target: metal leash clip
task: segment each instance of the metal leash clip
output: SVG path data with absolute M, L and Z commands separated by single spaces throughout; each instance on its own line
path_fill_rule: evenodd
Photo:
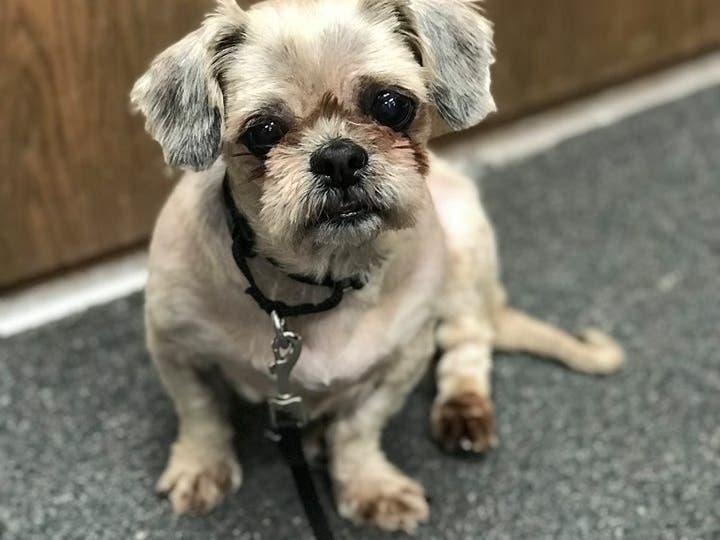
M 276 312 L 272 312 L 271 317 L 275 331 L 275 337 L 272 344 L 272 348 L 274 356 L 274 362 L 270 367 L 270 373 L 276 377 L 277 387 L 277 395 L 269 400 L 271 428 L 278 429 L 280 419 L 284 421 L 290 420 L 300 427 L 306 424 L 307 417 L 302 398 L 292 392 L 290 382 L 291 373 L 298 361 L 302 350 L 302 340 L 300 336 L 293 332 L 287 330 L 285 320 L 279 317 Z

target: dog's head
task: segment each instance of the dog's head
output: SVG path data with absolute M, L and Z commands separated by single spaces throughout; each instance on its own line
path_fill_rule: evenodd
M 358 246 L 373 240 L 383 231 L 412 227 L 415 213 L 428 196 L 423 182 L 428 170 L 427 142 L 434 122 L 440 121 L 454 131 L 472 126 L 495 108 L 489 89 L 492 48 L 492 29 L 470 0 L 270 0 L 245 11 L 233 0 L 221 0 L 217 11 L 208 17 L 201 28 L 160 54 L 132 91 L 132 101 L 147 117 L 147 129 L 162 146 L 169 165 L 203 171 L 222 154 L 236 182 L 235 192 L 261 237 L 273 243 Z

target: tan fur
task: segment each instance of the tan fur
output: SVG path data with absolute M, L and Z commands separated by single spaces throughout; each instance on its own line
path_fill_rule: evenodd
M 354 522 L 410 532 L 429 517 L 422 487 L 390 464 L 379 446 L 382 429 L 424 372 L 436 346 L 443 352 L 437 369 L 438 393 L 431 416 L 433 434 L 448 448 L 481 451 L 494 444 L 490 376 L 493 345 L 554 356 L 579 371 L 606 372 L 620 365 L 622 351 L 608 338 L 594 332 L 583 342 L 506 307 L 500 283 L 494 236 L 473 184 L 427 151 L 433 121 L 442 118 L 453 128 L 476 121 L 494 107 L 486 87 L 492 47 L 489 25 L 465 0 L 444 0 L 442 10 L 425 0 L 289 0 L 264 2 L 244 12 L 233 0 L 224 0 L 199 30 L 158 57 L 133 90 L 132 101 L 147 117 L 149 131 L 162 144 L 169 162 L 202 171 L 185 175 L 163 209 L 152 240 L 146 302 L 147 337 L 152 358 L 181 420 L 178 437 L 158 486 L 179 513 L 208 511 L 239 486 L 242 475 L 231 445 L 232 431 L 216 396 L 201 382 L 196 370 L 216 364 L 244 397 L 256 401 L 272 396 L 274 383 L 270 373 L 272 329 L 269 319 L 244 292 L 247 285 L 230 254 L 231 241 L 220 196 L 222 180 L 227 173 L 235 200 L 257 234 L 259 256 L 250 263 L 268 296 L 290 303 L 317 302 L 327 297 L 326 289 L 299 284 L 287 277 L 287 272 L 341 278 L 360 273 L 369 279 L 364 289 L 352 292 L 329 313 L 290 319 L 288 325 L 304 337 L 304 349 L 292 379 L 314 418 L 329 415 L 330 468 L 341 514 Z M 348 138 L 366 149 L 369 159 L 360 191 L 379 208 L 376 218 L 342 230 L 315 225 L 334 194 L 320 188 L 309 168 L 309 157 L 319 148 L 335 138 Z M 402 88 L 418 101 L 417 117 L 404 134 L 373 122 L 360 103 L 369 83 Z M 241 137 L 254 117 L 269 109 L 287 123 L 289 130 L 263 161 L 250 154 Z M 452 51 L 462 39 L 466 49 Z M 453 58 L 440 66 L 434 59 Z

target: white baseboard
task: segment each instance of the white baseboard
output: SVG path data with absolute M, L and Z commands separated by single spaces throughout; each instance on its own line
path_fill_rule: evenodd
M 145 284 L 147 276 L 146 265 L 147 257 L 145 252 L 138 252 L 79 271 L 5 296 L 0 299 L 0 337 L 7 337 L 84 310 L 90 307 L 103 304 L 141 290 Z
M 601 92 L 591 96 L 517 121 L 505 127 L 468 137 L 442 149 L 442 155 L 470 166 L 483 164 L 498 167 L 542 152 L 568 139 L 612 124 L 649 109 L 669 103 L 711 87 L 720 85 L 720 53 L 713 53 L 692 61 L 666 70 Z

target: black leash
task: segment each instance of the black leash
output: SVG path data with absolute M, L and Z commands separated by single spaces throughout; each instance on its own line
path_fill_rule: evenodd
M 298 395 L 293 393 L 290 378 L 293 369 L 299 359 L 302 348 L 302 341 L 299 335 L 285 329 L 285 321 L 279 317 L 277 313 L 273 313 L 271 317 L 275 331 L 275 336 L 272 347 L 275 361 L 270 367 L 271 373 L 276 376 L 277 386 L 277 395 L 269 401 L 270 417 L 272 431 L 269 437 L 277 443 L 282 455 L 291 470 L 297 491 L 304 508 L 309 523 L 317 540 L 334 540 L 303 450 L 302 441 L 302 430 L 308 421 L 302 398 Z
M 327 518 L 317 492 L 303 449 L 300 434 L 301 430 L 296 421 L 291 417 L 282 415 L 284 416 L 278 419 L 278 424 L 274 431 L 274 437 L 282 454 L 292 473 L 296 488 L 309 523 L 317 540 L 333 540 L 333 536 L 328 523 Z
M 334 540 L 302 447 L 302 430 L 307 420 L 302 398 L 293 392 L 290 382 L 290 375 L 300 357 L 302 342 L 300 336 L 286 329 L 285 318 L 320 313 L 330 310 L 340 304 L 347 290 L 363 288 L 364 282 L 356 277 L 336 281 L 329 276 L 320 282 L 308 277 L 288 274 L 290 278 L 309 285 L 329 288 L 333 291 L 326 300 L 316 304 L 308 303 L 291 306 L 283 302 L 269 299 L 259 288 L 247 260 L 257 256 L 254 231 L 234 203 L 227 174 L 223 182 L 223 198 L 233 243 L 232 251 L 235 262 L 247 280 L 249 285 L 245 292 L 252 297 L 261 309 L 270 315 L 275 331 L 272 347 L 275 361 L 270 370 L 277 380 L 277 395 L 269 401 L 272 431 L 271 437 L 277 444 L 292 473 L 296 488 L 311 528 L 317 540 Z M 267 259 L 273 264 L 278 266 L 273 260 Z

